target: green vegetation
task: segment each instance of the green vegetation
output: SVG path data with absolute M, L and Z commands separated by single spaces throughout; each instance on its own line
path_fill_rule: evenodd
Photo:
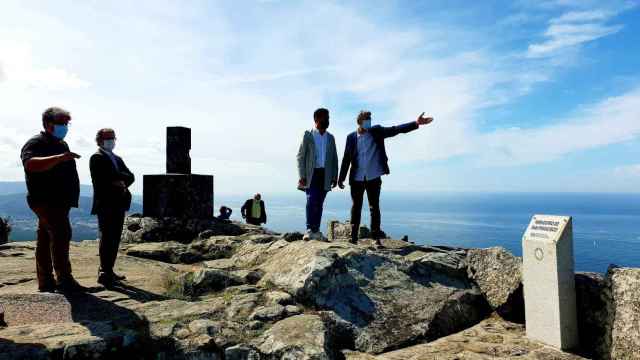
M 181 300 L 185 300 L 190 301 L 192 299 L 189 293 L 185 288 L 185 285 L 191 282 L 194 274 L 190 273 L 170 272 L 165 275 L 163 281 L 165 290 L 164 295 L 170 298 Z

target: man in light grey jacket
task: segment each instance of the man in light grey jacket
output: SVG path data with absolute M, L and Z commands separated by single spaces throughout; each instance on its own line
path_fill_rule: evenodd
M 297 159 L 299 178 L 298 189 L 305 191 L 307 196 L 306 213 L 306 231 L 303 240 L 324 240 L 324 236 L 320 231 L 324 200 L 328 191 L 337 186 L 338 172 L 338 161 L 336 145 L 334 136 L 326 131 L 329 126 L 329 110 L 320 107 L 313 114 L 315 124 L 314 128 L 305 132 L 297 155 Z

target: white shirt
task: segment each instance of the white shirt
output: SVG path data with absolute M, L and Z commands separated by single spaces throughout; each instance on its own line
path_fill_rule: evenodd
M 325 168 L 326 155 L 327 141 L 328 136 L 326 130 L 324 134 L 320 134 L 320 133 L 317 129 L 313 129 L 312 132 L 314 140 L 315 146 L 315 168 Z
M 364 181 L 373 180 L 383 175 L 384 171 L 381 163 L 380 162 L 379 149 L 372 136 L 368 131 L 361 134 L 357 132 L 357 147 L 358 167 L 355 176 L 355 181 Z

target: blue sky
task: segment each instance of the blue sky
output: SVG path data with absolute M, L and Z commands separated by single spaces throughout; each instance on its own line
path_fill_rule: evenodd
M 75 119 L 68 139 L 72 149 L 84 156 L 78 163 L 83 183 L 89 183 L 88 158 L 95 149 L 93 137 L 99 127 L 115 127 L 119 139 L 117 149 L 137 175 L 164 172 L 164 128 L 175 124 L 193 128 L 193 171 L 216 175 L 216 191 L 227 194 L 292 192 L 296 186 L 295 153 L 303 131 L 312 126 L 312 111 L 321 106 L 331 109 L 331 130 L 342 152 L 346 135 L 355 128 L 355 117 L 360 109 L 372 110 L 374 123 L 389 125 L 412 121 L 423 111 L 434 117 L 436 122 L 413 133 L 389 140 L 392 174 L 383 180 L 388 191 L 526 191 L 639 192 L 640 168 L 640 4 L 636 1 L 547 0 L 485 1 L 186 1 L 109 1 L 3 1 L 0 8 L 0 177 L 4 180 L 22 180 L 19 147 L 40 128 L 40 114 L 48 105 L 68 107 Z M 133 190 L 141 192 L 141 180 Z

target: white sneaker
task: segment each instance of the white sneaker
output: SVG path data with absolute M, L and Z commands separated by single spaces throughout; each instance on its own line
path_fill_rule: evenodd
M 312 240 L 313 234 L 315 234 L 310 231 L 312 230 L 307 229 L 304 234 L 303 236 L 303 240 L 306 241 Z

